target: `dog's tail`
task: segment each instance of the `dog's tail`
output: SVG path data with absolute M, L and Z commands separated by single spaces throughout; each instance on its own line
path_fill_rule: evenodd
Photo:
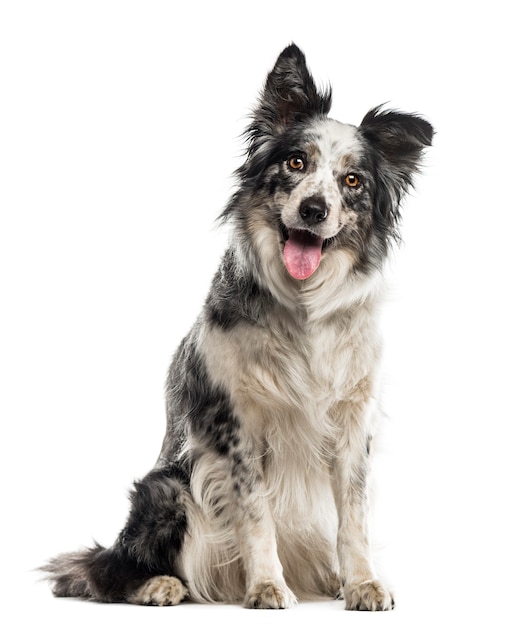
M 150 575 L 149 571 L 127 556 L 116 546 L 107 549 L 96 543 L 94 547 L 77 552 L 62 554 L 54 558 L 41 568 L 50 582 L 53 594 L 58 597 L 77 597 L 105 602 L 126 602 L 128 597 Z
M 54 595 L 58 597 L 73 597 L 92 598 L 94 595 L 93 589 L 92 570 L 96 561 L 104 551 L 103 547 L 97 544 L 94 548 L 78 552 L 62 554 L 50 560 L 47 564 L 40 568 L 48 576 L 46 576 L 51 583 Z

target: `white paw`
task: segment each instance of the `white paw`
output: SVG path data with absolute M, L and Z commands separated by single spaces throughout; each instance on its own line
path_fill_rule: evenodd
M 264 580 L 252 586 L 246 595 L 244 603 L 245 607 L 256 609 L 283 609 L 291 607 L 296 602 L 296 598 L 284 582 L 269 580 Z
M 164 575 L 154 577 L 145 582 L 139 589 L 128 598 L 128 602 L 136 604 L 159 606 L 170 606 L 179 604 L 184 599 L 188 592 L 187 588 L 183 584 L 178 578 Z
M 361 583 L 357 583 L 345 584 L 344 588 L 345 608 L 349 610 L 374 611 L 383 611 L 393 609 L 395 605 L 393 597 L 391 593 L 382 583 L 377 580 L 368 580 Z

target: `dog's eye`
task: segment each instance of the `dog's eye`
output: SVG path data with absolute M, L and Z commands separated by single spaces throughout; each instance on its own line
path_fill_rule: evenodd
M 288 161 L 288 165 L 290 169 L 298 171 L 302 171 L 305 167 L 305 163 L 302 157 L 298 156 L 291 156 Z
M 359 177 L 355 174 L 348 174 L 345 179 L 345 183 L 348 187 L 355 188 L 359 186 L 360 185 L 360 181 Z

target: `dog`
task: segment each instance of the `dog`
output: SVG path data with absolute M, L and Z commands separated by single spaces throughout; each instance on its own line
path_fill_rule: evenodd
M 379 411 L 377 407 L 380 340 L 376 324 L 383 291 L 383 267 L 393 243 L 399 239 L 400 205 L 421 165 L 424 151 L 432 142 L 433 128 L 422 116 L 376 107 L 368 112 L 358 127 L 330 119 L 331 89 L 318 90 L 301 50 L 292 43 L 281 53 L 267 78 L 247 131 L 247 159 L 236 173 L 238 184 L 220 219 L 231 226 L 231 237 L 201 313 L 173 357 L 166 386 L 167 429 L 157 463 L 147 476 L 134 483 L 128 520 L 112 547 L 99 546 L 53 558 L 43 567 L 56 596 L 75 596 L 105 602 L 124 602 L 151 605 L 175 605 L 183 601 L 242 603 L 249 608 L 288 608 L 300 598 L 338 597 L 352 610 L 389 610 L 395 605 L 391 591 L 374 574 L 367 530 L 369 457 Z

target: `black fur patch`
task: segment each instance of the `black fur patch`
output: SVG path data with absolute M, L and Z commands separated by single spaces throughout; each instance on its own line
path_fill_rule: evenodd
M 212 287 L 205 305 L 208 319 L 212 323 L 226 330 L 230 330 L 241 321 L 255 325 L 264 325 L 267 312 L 273 307 L 273 300 L 269 291 L 265 291 L 259 286 L 251 273 L 244 273 L 238 267 L 233 249 L 229 249 L 225 255 L 213 282 Z
M 376 179 L 377 195 L 375 206 L 377 212 L 387 220 L 396 221 L 399 217 L 399 203 L 412 184 L 414 175 L 418 172 L 423 150 L 431 145 L 434 132 L 432 126 L 425 120 L 417 115 L 382 109 L 379 105 L 367 113 L 358 129 L 368 146 Z
M 183 469 L 174 463 L 166 467 L 152 471 L 143 479 L 135 483 L 131 498 L 132 507 L 125 527 L 119 536 L 117 547 L 136 558 L 139 564 L 156 573 L 173 574 L 174 561 L 182 546 L 187 526 L 187 517 L 183 501 L 185 492 L 188 487 L 188 477 Z
M 190 335 L 182 343 L 176 355 L 169 373 L 168 386 L 168 395 L 171 400 L 169 407 L 169 421 L 188 428 L 195 436 L 202 440 L 205 445 L 223 455 L 227 454 L 230 449 L 238 445 L 239 441 L 239 424 L 234 415 L 229 397 L 220 387 L 214 385 L 209 378 L 204 361 Z

